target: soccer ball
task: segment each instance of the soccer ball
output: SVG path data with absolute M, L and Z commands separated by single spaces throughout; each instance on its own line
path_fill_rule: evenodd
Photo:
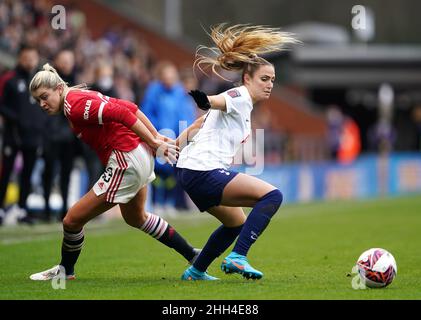
M 357 261 L 358 272 L 362 282 L 368 287 L 373 288 L 379 288 L 388 286 L 392 282 L 395 277 L 397 273 L 397 267 L 396 262 L 394 258 L 391 253 L 384 249 L 380 248 L 372 248 L 367 250 L 361 254 Z

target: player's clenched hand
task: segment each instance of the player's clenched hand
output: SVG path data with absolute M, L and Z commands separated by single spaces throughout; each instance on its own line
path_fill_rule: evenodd
M 199 108 L 205 111 L 209 110 L 211 107 L 210 101 L 205 93 L 199 90 L 191 90 L 188 94 L 192 96 L 196 103 Z

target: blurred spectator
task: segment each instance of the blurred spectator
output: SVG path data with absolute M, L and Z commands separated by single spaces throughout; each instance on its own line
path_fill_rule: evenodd
M 361 141 L 360 130 L 356 122 L 350 117 L 343 114 L 338 105 L 330 105 L 327 109 L 326 114 L 328 130 L 328 143 L 330 158 L 344 164 L 351 163 L 357 158 L 361 151 Z
M 394 150 L 396 139 L 396 131 L 392 123 L 394 103 L 394 91 L 392 86 L 385 83 L 380 86 L 378 94 L 378 118 L 376 122 L 368 131 L 368 141 L 370 149 L 381 154 L 387 154 Z
M 135 94 L 131 86 L 131 84 L 128 78 L 121 74 L 117 74 L 115 78 L 115 85 L 116 93 L 118 98 L 130 101 L 135 101 Z
M 89 86 L 90 90 L 98 91 L 107 96 L 112 97 L 117 97 L 117 93 L 114 87 L 114 76 L 113 67 L 111 64 L 104 62 L 99 62 L 96 67 L 94 72 L 95 76 L 95 82 Z
M 369 149 L 380 154 L 385 154 L 389 153 L 393 151 L 396 140 L 396 131 L 390 122 L 385 119 L 379 119 L 368 131 L 368 137 Z
M 145 114 L 162 134 L 175 138 L 178 136 L 180 130 L 188 127 L 195 119 L 195 109 L 190 98 L 186 93 L 185 89 L 180 81 L 178 71 L 173 63 L 166 61 L 161 61 L 156 68 L 156 80 L 152 81 L 146 90 L 145 95 L 140 107 Z M 157 158 L 155 166 L 155 172 L 157 177 L 152 184 L 152 202 L 155 208 L 155 212 L 161 211 L 165 208 L 167 214 L 171 213 L 175 205 L 175 191 L 176 181 L 174 173 L 174 168 L 167 164 L 163 164 Z
M 180 71 L 180 79 L 184 88 L 187 94 L 190 91 L 198 88 L 198 81 L 194 75 L 192 70 L 190 67 L 186 67 Z M 195 103 L 194 102 L 191 97 L 190 97 L 193 102 L 191 103 Z
M 350 117 L 346 116 L 344 119 L 343 125 L 340 137 L 340 145 L 338 150 L 337 159 L 341 164 L 347 164 L 353 162 L 359 155 L 361 151 L 361 141 L 360 130 L 356 122 Z
M 36 102 L 31 96 L 28 90 L 28 86 L 31 79 L 39 64 L 39 55 L 37 50 L 33 47 L 23 45 L 18 52 L 17 65 L 15 69 L 3 75 L 0 94 L 1 98 L 0 112 L 4 119 L 4 130 L 2 152 L 2 166 L 0 176 L 0 204 L 3 209 L 7 189 L 17 154 L 21 152 L 23 159 L 23 166 L 19 180 L 19 200 L 17 206 L 14 206 L 7 214 L 5 219 L 11 222 L 15 222 L 17 217 L 22 222 L 33 223 L 33 216 L 28 212 L 26 202 L 31 190 L 31 177 L 37 158 L 42 153 L 42 141 L 46 120 L 46 116 L 39 107 L 37 107 Z
M 417 143 L 416 145 L 417 151 L 421 151 L 421 104 L 419 104 L 414 107 L 412 111 L 412 118 L 414 123 L 415 123 L 417 135 L 416 139 Z
M 336 160 L 340 146 L 340 142 L 342 129 L 344 120 L 344 116 L 342 112 L 338 106 L 334 105 L 328 106 L 326 111 L 327 127 L 328 129 L 327 134 L 328 144 L 330 159 Z
M 65 116 L 61 113 L 47 121 L 44 134 L 44 150 L 43 155 L 44 161 L 43 184 L 43 192 L 45 204 L 44 218 L 48 221 L 51 219 L 51 209 L 49 201 L 56 174 L 56 169 L 59 167 L 60 194 L 62 199 L 62 207 L 59 214 L 60 221 L 64 218 L 68 208 L 68 197 L 70 177 L 73 165 L 75 154 L 75 145 L 76 141 Z M 54 59 L 54 65 L 57 71 L 65 82 L 71 86 L 75 84 L 75 60 L 73 52 L 67 49 L 64 49 L 59 51 Z
M 202 91 L 203 91 L 210 95 L 225 91 L 233 87 L 233 83 L 240 80 L 239 75 L 235 73 L 222 69 L 220 70 L 218 70 L 219 73 L 224 79 L 221 78 L 212 73 L 210 75 L 204 74 L 200 70 L 196 73 L 199 77 L 199 85 Z M 230 81 L 224 80 L 226 79 L 231 80 Z

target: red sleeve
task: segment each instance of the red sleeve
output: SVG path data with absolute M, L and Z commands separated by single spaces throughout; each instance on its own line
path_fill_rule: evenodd
M 102 99 L 99 97 L 91 96 L 82 100 L 78 105 L 71 108 L 70 117 L 72 122 L 83 124 L 99 124 L 99 125 L 110 122 L 118 122 L 129 128 L 134 125 L 137 119 L 136 115 L 132 111 L 133 107 L 128 107 L 128 105 L 122 103 L 118 100 L 114 102 L 110 100 Z
M 112 102 L 127 107 L 133 114 L 137 114 L 136 113 L 139 109 L 137 105 L 129 101 L 115 98 L 111 98 L 108 100 Z
M 107 102 L 103 108 L 102 117 L 103 123 L 110 122 L 118 122 L 124 125 L 129 128 L 133 126 L 137 120 L 137 117 L 133 113 L 127 106 L 117 103 Z M 100 118 L 100 114 L 97 116 Z

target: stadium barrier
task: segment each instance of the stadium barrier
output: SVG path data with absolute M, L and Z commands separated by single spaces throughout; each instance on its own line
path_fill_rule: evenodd
M 260 174 L 256 176 L 274 185 L 282 191 L 285 203 L 293 203 L 349 199 L 360 199 L 421 193 L 421 153 L 394 153 L 386 156 L 370 155 L 362 156 L 352 163 L 348 164 L 342 164 L 329 161 L 314 163 L 309 162 L 277 165 L 265 165 Z M 76 166 L 72 172 L 69 191 L 69 206 L 75 203 L 86 192 L 88 179 L 84 166 Z M 42 169 L 43 165 L 36 165 L 32 179 L 32 184 L 36 186 L 28 199 L 28 208 L 34 211 L 42 211 L 44 207 L 44 202 L 40 188 Z M 16 182 L 10 182 L 6 204 L 11 205 L 18 200 L 18 187 Z M 57 192 L 53 192 L 50 199 L 50 204 L 53 210 L 60 210 L 62 201 L 61 197 Z M 242 172 L 250 171 L 250 166 L 234 166 L 233 169 Z M 193 203 L 188 201 L 190 208 L 195 211 Z M 148 199 L 148 210 L 152 209 L 150 199 Z M 16 166 L 14 171 L 19 171 L 20 167 Z M 110 216 L 120 216 L 117 212 Z
M 386 156 L 368 155 L 362 156 L 351 164 L 341 164 L 333 162 L 307 163 L 300 164 L 266 165 L 258 177 L 272 184 L 281 190 L 284 195 L 284 201 L 290 203 L 327 200 L 371 198 L 385 196 L 394 196 L 415 193 L 421 193 L 421 153 L 394 153 Z M 236 167 L 241 172 L 246 172 L 246 167 Z

